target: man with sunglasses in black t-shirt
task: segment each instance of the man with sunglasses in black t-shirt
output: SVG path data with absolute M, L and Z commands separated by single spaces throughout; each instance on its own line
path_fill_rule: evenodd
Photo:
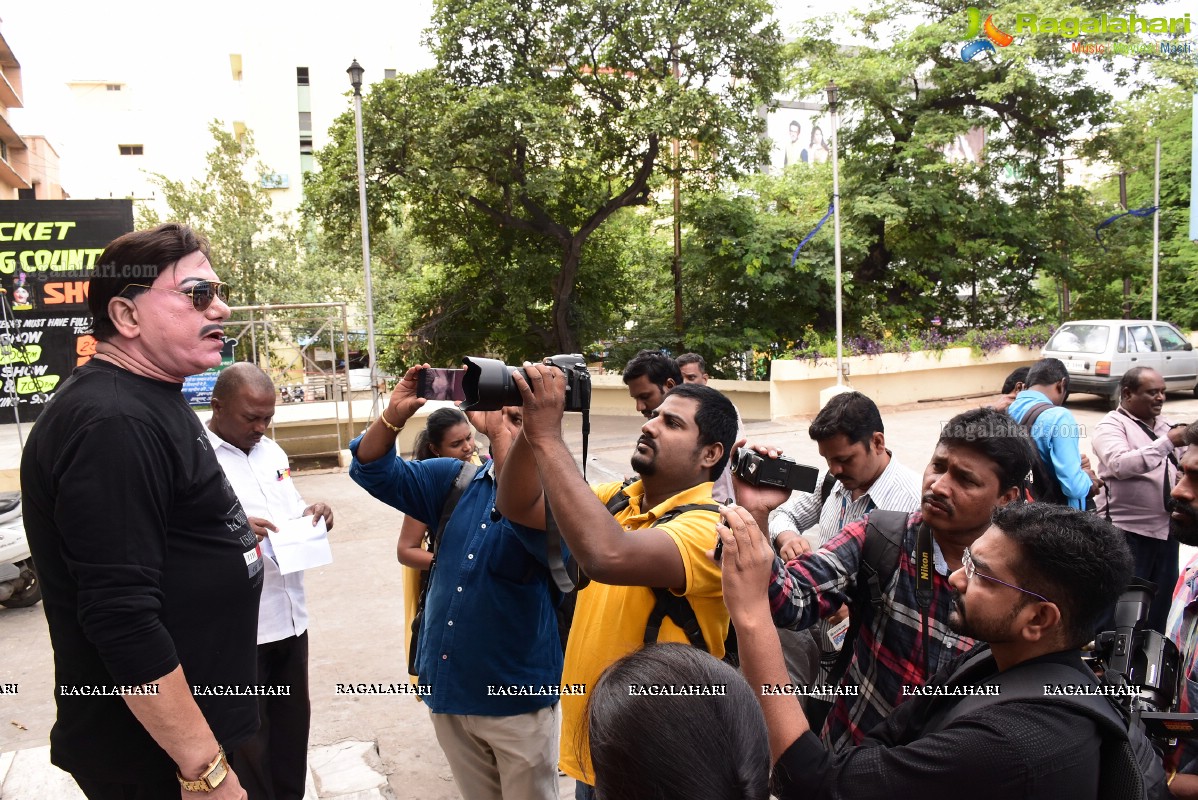
M 208 260 L 208 243 L 184 225 L 168 224 L 118 237 L 102 253 L 90 284 L 89 306 L 94 318 L 95 356 L 62 385 L 37 422 L 23 455 L 24 521 L 39 577 L 55 660 L 57 719 L 51 733 L 51 761 L 72 775 L 88 798 L 247 797 L 225 755 L 252 735 L 258 724 L 255 695 L 257 608 L 263 579 L 260 552 L 241 505 L 222 472 L 205 431 L 180 392 L 184 378 L 220 364 L 224 322 L 229 315 L 221 284 Z

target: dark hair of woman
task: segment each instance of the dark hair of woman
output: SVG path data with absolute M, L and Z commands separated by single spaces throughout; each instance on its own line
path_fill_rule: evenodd
M 767 800 L 770 772 L 770 752 L 764 716 L 750 686 L 734 668 L 689 644 L 650 644 L 608 666 L 590 693 L 587 708 L 590 748 L 596 794 L 600 800 Z
M 433 449 L 442 447 L 446 433 L 461 424 L 468 423 L 467 417 L 460 409 L 446 407 L 437 409 L 428 415 L 425 429 L 419 433 L 414 445 L 413 460 L 424 460 L 439 456 Z

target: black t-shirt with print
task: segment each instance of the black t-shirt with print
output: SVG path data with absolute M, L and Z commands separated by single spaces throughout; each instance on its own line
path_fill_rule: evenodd
M 176 766 L 136 720 L 119 694 L 96 695 L 106 687 L 137 686 L 160 678 L 181 664 L 197 703 L 219 742 L 229 749 L 248 738 L 257 727 L 257 700 L 245 690 L 255 684 L 257 611 L 262 582 L 260 552 L 237 497 L 226 480 L 198 418 L 184 401 L 179 385 L 141 377 L 103 361 L 95 360 L 75 371 L 38 418 L 24 452 L 21 470 L 25 525 L 40 580 L 54 654 L 58 716 L 51 733 L 51 760 L 64 770 L 97 780 L 144 783 L 170 778 Z

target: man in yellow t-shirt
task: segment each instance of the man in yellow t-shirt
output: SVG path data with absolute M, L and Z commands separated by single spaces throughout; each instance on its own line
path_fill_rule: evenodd
M 707 650 L 722 658 L 729 621 L 723 602 L 720 569 L 705 554 L 715 546 L 716 510 L 691 509 L 653 527 L 671 509 L 686 505 L 712 504 L 712 479 L 722 471 L 735 442 L 738 419 L 733 405 L 715 389 L 689 383 L 672 388 L 643 427 L 630 463 L 641 479 L 625 488 L 628 506 L 614 516 L 605 505 L 620 489 L 618 482 L 590 488 L 582 477 L 561 435 L 566 379 L 558 368 L 527 366 L 528 379 L 514 375 L 524 401 L 524 430 L 510 451 L 496 499 L 500 514 L 529 527 L 545 529 L 544 500 L 546 496 L 571 556 L 592 582 L 579 593 L 563 667 L 563 686 L 593 685 L 605 667 L 644 644 L 648 617 L 656 602 L 652 587 L 661 587 L 686 598 L 695 613 Z M 586 696 L 562 693 L 561 768 L 581 784 L 576 797 L 587 798 L 595 778 L 591 772 L 585 714 Z M 769 492 L 738 484 L 738 501 L 751 508 L 780 500 Z M 657 641 L 688 642 L 685 632 L 667 618 L 662 623 Z

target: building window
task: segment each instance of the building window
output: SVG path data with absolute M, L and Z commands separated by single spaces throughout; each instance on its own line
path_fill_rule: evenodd
M 313 139 L 309 136 L 300 136 L 300 155 L 309 155 L 313 153 Z
M 300 132 L 312 132 L 312 113 L 309 111 L 298 111 L 299 121 L 299 128 Z
M 120 84 L 106 84 L 106 90 L 110 92 L 121 91 L 123 86 Z
M 0 159 L 7 161 L 9 156 L 7 143 L 0 139 Z
M 305 67 L 297 67 L 296 71 L 297 75 L 297 85 L 304 86 L 309 86 L 309 68 Z
M 18 188 L 18 200 L 36 200 L 36 188 L 25 189 L 23 188 Z
M 384 69 L 384 75 L 385 79 L 394 79 L 396 76 L 396 69 Z
M 144 146 L 139 144 L 135 145 L 118 145 L 120 155 L 125 156 L 139 156 L 144 154 Z

